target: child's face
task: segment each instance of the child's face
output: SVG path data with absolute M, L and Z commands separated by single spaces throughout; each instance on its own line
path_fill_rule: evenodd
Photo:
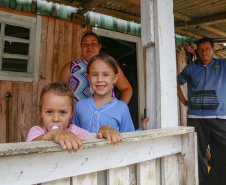
M 89 79 L 91 86 L 94 91 L 94 95 L 98 95 L 105 96 L 105 95 L 110 96 L 110 93 L 112 89 L 113 84 L 116 83 L 116 82 L 118 78 L 118 74 L 115 74 L 113 70 L 108 64 L 103 61 L 99 59 L 98 59 L 92 63 L 89 69 L 89 74 L 87 74 L 87 76 Z
M 72 111 L 72 107 L 71 100 L 69 96 L 62 96 L 49 92 L 44 94 L 42 100 L 41 115 L 45 127 L 48 131 L 53 125 L 59 125 L 63 127 L 64 130 L 68 125 L 69 123 L 69 121 L 73 113 Z

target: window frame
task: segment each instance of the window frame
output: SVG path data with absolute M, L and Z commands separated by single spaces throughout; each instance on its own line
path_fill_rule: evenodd
M 15 81 L 20 81 L 38 83 L 39 69 L 40 58 L 41 40 L 41 27 L 42 17 L 38 15 L 37 17 L 33 17 L 21 15 L 13 13 L 5 12 L 0 11 L 0 21 L 1 25 L 0 42 L 0 80 Z M 27 72 L 19 72 L 5 71 L 1 71 L 2 65 L 2 58 L 4 57 L 9 58 L 24 59 L 28 60 Z M 17 41 L 21 43 L 28 43 L 29 45 L 29 51 L 27 56 L 23 55 L 13 54 L 8 54 L 4 53 L 3 48 L 4 50 L 4 42 L 6 41 L 13 42 Z M 24 27 L 29 29 L 30 33 L 29 40 L 12 37 L 6 36 L 5 35 L 4 29 L 6 24 L 16 26 Z

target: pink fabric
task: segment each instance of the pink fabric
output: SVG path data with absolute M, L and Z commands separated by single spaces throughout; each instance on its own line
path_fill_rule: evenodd
M 189 44 L 186 44 L 185 47 L 187 51 L 193 54 L 195 54 L 195 50 L 193 46 Z
M 64 130 L 69 131 L 73 133 L 78 136 L 85 137 L 92 136 L 96 136 L 96 133 L 91 133 L 73 124 L 71 124 Z M 35 126 L 31 128 L 28 134 L 27 140 L 26 140 L 27 142 L 31 141 L 41 135 L 45 134 L 48 131 L 44 128 L 46 127 L 43 127 Z

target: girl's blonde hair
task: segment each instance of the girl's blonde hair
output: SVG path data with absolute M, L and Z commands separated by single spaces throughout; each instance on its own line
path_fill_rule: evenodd
M 62 83 L 57 82 L 53 83 L 52 83 L 45 86 L 42 91 L 40 96 L 39 107 L 39 117 L 40 119 L 41 117 L 40 115 L 42 107 L 42 102 L 43 96 L 47 93 L 53 93 L 60 96 L 68 96 L 71 100 L 72 112 L 74 112 L 74 94 L 71 88 L 66 83 Z M 40 125 L 44 126 L 43 125 L 43 124 L 41 120 L 41 118 L 39 121 Z
M 91 65 L 94 61 L 98 60 L 98 59 L 103 61 L 112 68 L 115 74 L 118 74 L 118 67 L 117 63 L 115 59 L 109 55 L 105 54 L 100 54 L 93 56 L 90 60 L 87 66 L 87 74 L 89 74 L 89 69 Z

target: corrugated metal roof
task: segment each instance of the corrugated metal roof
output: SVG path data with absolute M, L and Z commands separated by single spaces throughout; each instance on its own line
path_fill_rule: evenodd
M 107 29 L 120 32 L 138 36 L 141 36 L 141 25 L 137 23 L 133 22 L 130 22 L 123 20 L 110 16 L 105 15 L 93 12 L 87 12 L 86 15 L 86 24 L 92 25 L 94 27 L 104 28 Z
M 0 6 L 1 6 L 14 9 L 32 13 L 35 13 L 48 16 L 57 17 L 55 18 L 71 21 L 71 15 L 72 13 L 77 11 L 78 8 L 73 7 L 69 6 L 61 5 L 56 3 L 48 2 L 44 0 L 1 0 L 0 2 Z
M 76 13 L 78 9 L 79 8 L 69 6 L 61 5 L 57 3 L 48 2 L 44 0 L 1 0 L 0 2 L 0 6 L 10 8 L 27 12 L 36 13 L 42 15 L 50 16 L 65 20 L 71 21 L 71 17 L 72 13 Z M 85 14 L 86 19 L 86 23 L 95 27 L 103 28 L 133 35 L 140 36 L 141 36 L 141 28 L 140 24 L 134 22 L 130 22 L 123 20 L 110 16 L 97 13 L 95 13 L 90 11 Z
M 71 21 L 71 17 L 72 13 L 76 13 L 78 15 L 85 15 L 86 19 L 86 24 L 129 34 L 140 36 L 140 31 L 141 27 L 139 23 L 140 21 L 140 0 L 0 0 L 0 6 L 2 6 L 24 11 L 50 16 L 57 17 L 55 18 Z M 175 21 L 175 32 L 180 35 L 197 39 L 201 38 L 205 36 L 213 38 L 219 43 L 226 42 L 226 0 L 189 1 L 179 0 L 173 0 L 174 8 L 173 6 Z M 219 44 L 223 49 L 218 52 L 222 57 L 226 57 L 226 51 L 223 50 L 225 47 L 223 44 Z

